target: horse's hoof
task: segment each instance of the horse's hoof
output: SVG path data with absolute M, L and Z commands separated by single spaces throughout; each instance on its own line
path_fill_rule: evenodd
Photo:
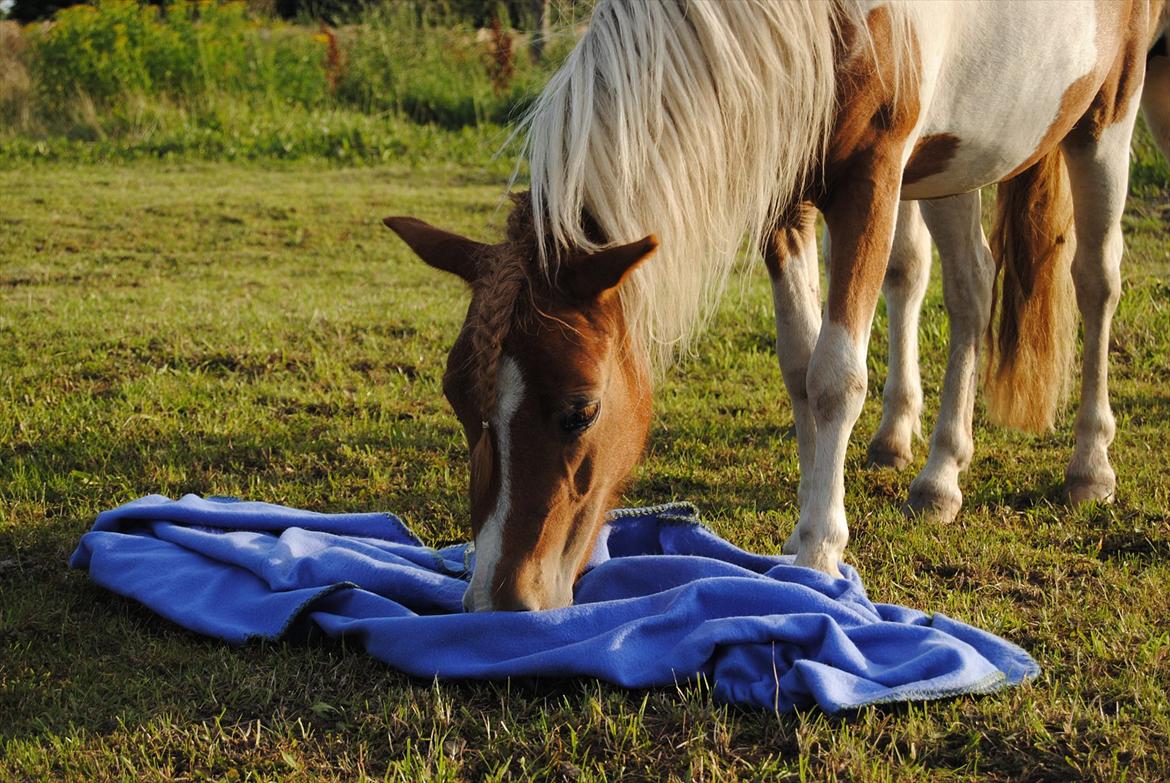
M 903 509 L 907 516 L 921 517 L 928 520 L 943 523 L 950 523 L 957 517 L 962 504 L 962 495 L 957 487 L 952 488 L 931 480 L 923 480 L 921 477 L 912 482 L 908 499 Z
M 901 448 L 891 443 L 875 441 L 870 442 L 867 451 L 867 467 L 886 467 L 900 470 L 909 465 L 914 457 L 909 448 Z
M 782 553 L 786 555 L 796 555 L 799 551 L 799 535 L 796 529 L 794 529 L 785 542 L 782 547 Z
M 1077 505 L 1095 501 L 1105 503 L 1113 503 L 1116 486 L 1116 479 L 1114 475 L 1108 474 L 1096 477 L 1082 476 L 1066 476 L 1065 488 L 1070 504 Z
M 814 569 L 837 579 L 843 578 L 838 566 L 837 559 L 823 556 L 819 557 L 814 556 L 803 558 L 798 554 L 794 562 L 796 566 Z

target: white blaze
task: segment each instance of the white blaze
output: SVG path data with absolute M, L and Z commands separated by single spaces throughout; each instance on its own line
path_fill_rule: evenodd
M 498 491 L 495 506 L 475 538 L 476 565 L 471 583 L 464 599 L 464 607 L 470 610 L 487 609 L 491 607 L 491 586 L 495 569 L 501 556 L 503 529 L 511 510 L 510 427 L 524 395 L 524 383 L 517 363 L 510 356 L 503 356 L 499 364 L 496 382 L 497 394 L 496 410 L 490 420 L 490 431 L 494 432 L 496 444 L 495 469 L 498 473 Z M 482 437 L 490 437 L 489 432 L 484 432 Z

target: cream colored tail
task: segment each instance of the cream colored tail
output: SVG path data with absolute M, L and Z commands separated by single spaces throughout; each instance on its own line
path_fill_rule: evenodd
M 993 312 L 987 340 L 988 358 L 983 384 L 989 414 L 997 424 L 1038 433 L 1052 429 L 1057 411 L 1067 397 L 1075 337 L 1075 303 L 1071 285 L 1070 264 L 1074 248 L 1072 203 L 1061 149 L 1057 148 L 1015 178 L 999 185 L 991 244 L 997 267 L 997 296 L 993 298 Z

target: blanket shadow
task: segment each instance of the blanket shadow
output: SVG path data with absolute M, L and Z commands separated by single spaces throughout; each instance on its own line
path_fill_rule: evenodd
M 152 440 L 116 438 L 103 442 L 44 440 L 14 448 L 10 459 L 0 460 L 0 486 L 17 487 L 27 483 L 29 476 L 55 477 L 37 486 L 37 503 L 49 521 L 64 512 L 95 514 L 151 492 L 176 498 L 185 494 L 238 496 L 244 499 L 282 502 L 321 512 L 391 511 L 409 522 L 424 539 L 459 537 L 467 514 L 466 490 L 454 481 L 435 481 L 435 464 L 467 462 L 464 450 L 427 425 L 404 419 L 395 426 L 408 428 L 412 446 L 407 450 L 393 448 L 389 440 L 373 436 L 346 439 L 339 433 L 317 430 L 303 438 L 263 430 L 259 433 L 178 433 Z M 385 466 L 369 459 L 367 454 L 389 454 Z M 64 531 L 78 536 L 85 528 Z M 5 534 L 0 530 L 0 549 Z
M 356 639 L 333 639 L 314 628 L 277 641 L 255 641 L 235 646 L 183 629 L 133 601 L 93 586 L 82 572 L 58 572 L 53 591 L 60 598 L 52 617 L 19 619 L 0 634 L 0 651 L 25 653 L 11 658 L 19 669 L 44 671 L 47 676 L 17 678 L 17 686 L 3 693 L 4 722 L 0 722 L 0 741 L 39 741 L 66 734 L 83 724 L 93 735 L 113 737 L 138 730 L 155 730 L 160 721 L 179 720 L 185 725 L 230 727 L 301 723 L 353 743 L 368 738 L 370 726 L 346 719 L 367 712 L 393 714 L 406 705 L 421 717 L 456 707 L 461 717 L 475 716 L 473 723 L 504 726 L 541 721 L 548 710 L 567 711 L 605 724 L 607 712 L 650 710 L 655 714 L 653 725 L 666 736 L 718 714 L 735 716 L 747 735 L 758 731 L 796 750 L 795 730 L 802 718 L 798 713 L 768 718 L 765 711 L 716 705 L 705 682 L 682 684 L 674 688 L 629 689 L 588 678 L 513 678 L 495 681 L 428 680 L 397 672 L 368 655 Z M 424 739 L 426 726 L 391 720 L 376 731 L 392 733 L 402 743 Z M 81 617 L 88 622 L 60 622 Z

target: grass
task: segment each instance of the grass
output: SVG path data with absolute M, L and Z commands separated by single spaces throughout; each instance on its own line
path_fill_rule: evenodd
M 293 107 L 273 113 L 257 113 L 228 103 L 215 107 L 212 113 L 193 120 L 183 108 L 144 103 L 134 117 L 115 132 L 94 140 L 63 137 L 14 134 L 6 138 L 0 133 L 0 165 L 47 162 L 115 163 L 139 159 L 177 162 L 199 160 L 272 162 L 306 160 L 333 165 L 383 165 L 431 167 L 437 159 L 445 164 L 489 169 L 506 179 L 513 160 L 506 155 L 485 163 L 508 142 L 509 130 L 490 123 L 451 130 L 389 116 L 378 116 L 340 109 L 308 109 Z
M 846 557 L 860 569 L 873 599 L 941 611 L 1026 646 L 1044 668 L 1036 683 L 989 697 L 872 708 L 834 719 L 814 711 L 782 716 L 714 705 L 703 686 L 634 693 L 594 682 L 427 683 L 404 678 L 343 643 L 259 644 L 237 649 L 184 632 L 66 569 L 65 560 L 97 512 L 148 492 L 238 495 L 320 510 L 394 510 L 430 541 L 465 537 L 466 449 L 438 388 L 445 352 L 464 314 L 461 284 L 420 264 L 378 223 L 382 215 L 406 211 L 484 239 L 499 228 L 500 171 L 478 168 L 136 161 L 121 166 L 15 161 L 0 171 L 0 657 L 0 780 L 548 779 L 1159 780 L 1170 775 L 1170 477 L 1166 474 L 1170 367 L 1170 263 L 1166 180 L 1144 175 L 1127 219 L 1126 291 L 1114 325 L 1112 394 L 1119 432 L 1112 454 L 1120 485 L 1115 505 L 1071 510 L 1060 502 L 1060 480 L 1071 447 L 1070 414 L 1058 434 L 1034 439 L 995 430 L 977 413 L 977 458 L 962 482 L 967 504 L 957 523 L 942 527 L 904 519 L 898 511 L 913 473 L 863 469 L 865 439 L 876 427 L 884 365 L 884 316 L 879 312 L 870 363 L 870 395 L 846 462 L 853 539 Z M 750 549 L 776 553 L 796 518 L 797 465 L 791 415 L 772 351 L 772 320 L 765 276 L 746 268 L 696 352 L 659 388 L 652 444 L 627 502 L 696 501 L 717 532 Z M 937 409 L 947 330 L 936 273 L 921 329 L 928 429 Z

